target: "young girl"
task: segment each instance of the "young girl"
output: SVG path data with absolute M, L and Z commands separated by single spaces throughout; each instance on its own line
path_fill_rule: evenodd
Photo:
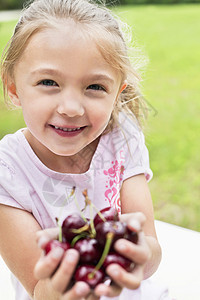
M 154 273 L 158 266 L 161 258 L 161 251 L 155 233 L 152 202 L 147 183 L 152 177 L 147 150 L 139 123 L 140 107 L 139 77 L 130 62 L 124 36 L 117 21 L 105 7 L 100 7 L 89 0 L 36 0 L 24 10 L 2 61 L 2 78 L 5 96 L 10 98 L 14 105 L 21 106 L 27 127 L 4 137 L 0 143 L 0 253 L 13 274 L 17 300 L 35 299 L 39 300 L 74 299 L 104 299 L 115 297 L 115 299 L 161 299 L 162 292 L 156 290 L 146 279 Z M 135 262 L 135 267 L 132 273 L 127 272 L 117 265 L 110 265 L 106 270 L 115 283 L 110 285 L 100 284 L 92 291 L 85 282 L 77 282 L 72 288 L 68 287 L 72 275 L 76 267 L 79 257 L 77 251 L 70 249 L 65 255 L 60 247 L 53 250 L 46 256 L 41 258 L 42 250 L 49 239 L 56 237 L 57 230 L 47 228 L 56 227 L 56 217 L 61 224 L 66 216 L 77 210 L 74 195 L 70 195 L 73 186 L 81 210 L 84 206 L 83 190 L 87 189 L 89 197 L 99 210 L 105 207 L 114 206 L 121 214 L 121 219 L 126 221 L 130 229 L 138 232 L 139 238 L 138 246 L 122 238 L 115 243 L 116 250 Z M 85 215 L 89 217 L 87 209 Z M 39 246 L 36 241 L 36 232 Z

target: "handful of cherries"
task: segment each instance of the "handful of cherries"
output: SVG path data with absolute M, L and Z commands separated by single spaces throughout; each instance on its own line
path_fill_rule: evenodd
M 52 240 L 45 246 L 45 255 L 52 249 L 56 247 L 61 247 L 66 251 L 70 248 L 74 248 L 79 252 L 80 256 L 79 262 L 73 276 L 72 281 L 85 281 L 93 290 L 96 285 L 103 282 L 109 278 L 106 274 L 105 270 L 110 264 L 115 263 L 119 265 L 129 272 L 134 269 L 134 263 L 130 260 L 115 251 L 113 246 L 116 240 L 123 238 L 127 239 L 137 244 L 138 238 L 137 233 L 130 230 L 125 223 L 120 222 L 118 213 L 114 207 L 107 207 L 97 212 L 97 213 L 94 219 L 87 220 L 82 214 L 74 213 L 70 215 L 64 220 L 60 229 L 60 233 L 59 240 Z M 86 190 L 84 193 L 87 205 L 93 205 L 88 198 Z

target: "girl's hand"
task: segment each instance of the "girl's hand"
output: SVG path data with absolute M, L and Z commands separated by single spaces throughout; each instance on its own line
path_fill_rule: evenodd
M 150 249 L 148 246 L 142 229 L 145 222 L 145 216 L 141 213 L 132 213 L 130 214 L 125 214 L 120 216 L 120 220 L 127 223 L 129 229 L 137 232 L 139 237 L 137 245 L 127 240 L 123 239 L 118 240 L 115 244 L 115 250 L 133 261 L 135 264 L 134 270 L 130 273 L 125 271 L 123 268 L 116 264 L 113 264 L 107 267 L 106 272 L 113 280 L 111 285 L 99 284 L 95 289 L 93 294 L 91 294 L 89 286 L 83 282 L 78 282 L 70 289 L 66 292 L 66 287 L 70 285 L 71 278 L 79 259 L 78 252 L 74 249 L 69 249 L 64 255 L 64 250 L 60 249 L 53 249 L 47 256 L 43 256 L 38 262 L 35 267 L 35 276 L 39 279 L 50 278 L 51 284 L 55 290 L 59 292 L 62 300 L 81 299 L 88 299 L 90 300 L 99 299 L 100 296 L 115 297 L 119 295 L 124 287 L 131 289 L 137 289 L 144 278 L 144 268 L 146 263 L 150 257 Z M 56 228 L 54 229 L 48 229 L 38 232 L 37 235 L 38 244 L 43 250 L 49 241 L 58 237 L 59 230 Z M 61 265 L 55 273 L 55 271 L 59 264 Z
M 94 291 L 96 295 L 101 296 L 113 297 L 119 295 L 123 287 L 130 289 L 137 289 L 144 278 L 144 268 L 146 263 L 150 258 L 151 254 L 150 249 L 145 239 L 144 233 L 142 229 L 146 219 L 142 213 L 131 213 L 127 214 L 121 215 L 120 220 L 127 223 L 129 229 L 137 232 L 139 237 L 137 245 L 127 240 L 123 239 L 117 240 L 114 246 L 116 251 L 130 259 L 136 264 L 132 272 L 126 272 L 123 268 L 116 264 L 113 264 L 107 267 L 106 272 L 113 280 L 112 284 L 109 287 L 104 284 L 100 284 L 96 287 Z
M 73 274 L 77 264 L 79 260 L 79 256 L 78 252 L 74 249 L 70 249 L 64 253 L 64 249 L 57 247 L 51 251 L 45 256 L 43 255 L 37 263 L 34 270 L 35 277 L 39 280 L 48 278 L 50 286 L 59 294 L 58 298 L 64 300 L 82 300 L 89 296 L 90 292 L 90 288 L 87 284 L 83 282 L 79 282 L 75 283 L 73 287 L 70 288 L 71 278 Z M 53 228 L 37 232 L 37 241 L 40 248 L 44 250 L 45 246 L 49 241 L 58 237 L 58 228 Z M 89 300 L 98 299 L 97 297 L 91 298 L 90 296 Z

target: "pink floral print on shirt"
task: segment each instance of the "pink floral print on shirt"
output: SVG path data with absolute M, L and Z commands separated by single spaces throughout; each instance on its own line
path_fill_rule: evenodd
M 108 176 L 108 178 L 106 182 L 106 187 L 105 196 L 107 201 L 109 202 L 110 206 L 115 207 L 120 214 L 121 212 L 120 193 L 121 183 L 123 178 L 124 168 L 124 160 L 123 151 L 120 151 L 120 160 L 118 161 L 119 160 L 112 161 L 112 167 L 111 167 L 107 170 L 105 170 L 103 171 L 106 176 Z

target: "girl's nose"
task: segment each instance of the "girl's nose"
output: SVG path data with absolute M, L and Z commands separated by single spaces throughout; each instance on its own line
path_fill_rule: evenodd
M 60 99 L 57 109 L 58 113 L 67 115 L 68 117 L 83 116 L 85 111 L 82 102 L 81 96 L 70 93 L 66 93 L 62 95 L 62 99 Z

